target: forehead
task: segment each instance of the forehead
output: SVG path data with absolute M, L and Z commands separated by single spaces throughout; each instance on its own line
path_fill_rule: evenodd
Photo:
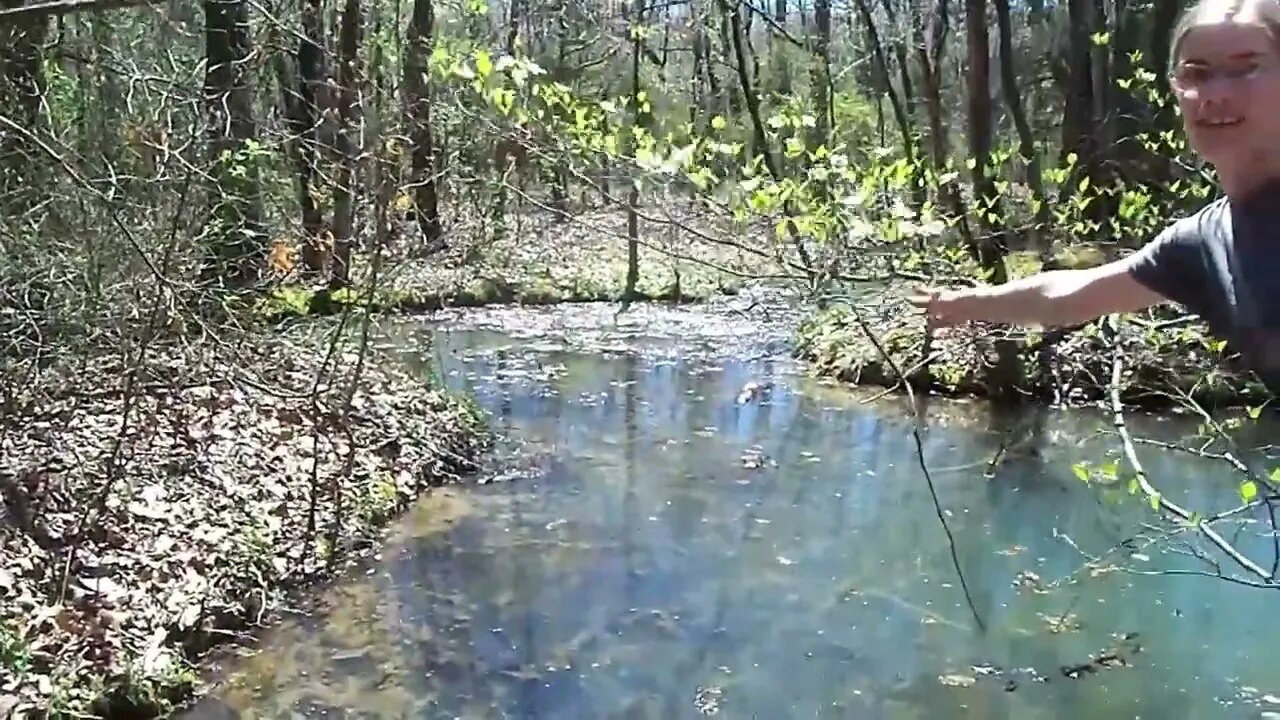
M 1222 60 L 1278 54 L 1276 38 L 1257 14 L 1246 9 L 1231 16 L 1226 9 L 1217 12 L 1210 10 L 1202 15 L 1197 22 L 1188 28 L 1180 43 L 1180 58 L 1185 61 L 1206 60 Z

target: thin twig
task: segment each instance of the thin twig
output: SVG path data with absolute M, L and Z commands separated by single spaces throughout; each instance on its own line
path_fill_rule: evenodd
M 39 2 L 23 4 L 16 7 L 0 9 L 0 25 L 24 19 L 33 19 L 52 15 L 58 16 L 87 11 L 102 11 L 132 8 L 137 6 L 158 4 L 160 0 L 56 0 L 49 2 Z
M 1109 390 L 1114 425 L 1121 438 L 1123 452 L 1134 472 L 1137 484 L 1147 498 L 1167 512 L 1196 527 L 1207 539 L 1238 564 L 1270 585 L 1274 585 L 1274 577 L 1224 539 L 1211 526 L 1210 522 L 1206 520 L 1196 523 L 1193 514 L 1169 500 L 1151 485 L 1136 452 L 1136 448 L 1126 425 L 1120 397 L 1120 386 L 1123 364 L 1121 351 L 1118 345 L 1114 345 L 1111 379 Z
M 960 564 L 954 536 L 947 521 L 925 458 L 922 438 L 920 432 L 920 410 L 910 380 L 901 370 L 880 342 L 862 316 L 855 303 L 849 303 L 855 320 L 887 364 L 893 371 L 905 389 L 916 415 L 912 428 L 918 464 L 928 487 L 938 519 L 947 537 L 951 558 L 969 608 L 980 631 L 986 632 L 986 625 L 977 609 Z

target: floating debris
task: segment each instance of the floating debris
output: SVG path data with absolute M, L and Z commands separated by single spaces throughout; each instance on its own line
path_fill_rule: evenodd
M 696 689 L 694 704 L 701 715 L 708 716 L 713 716 L 718 714 L 720 709 L 720 699 L 723 694 L 723 689 L 718 686 L 700 686 Z
M 756 399 L 762 398 L 772 387 L 772 383 L 763 383 L 752 381 L 745 384 L 738 395 L 736 401 L 736 405 L 744 405 Z
M 1136 654 L 1141 651 L 1141 646 L 1137 639 L 1138 633 L 1127 633 L 1119 638 L 1118 642 L 1110 648 L 1093 655 L 1087 662 L 1062 666 L 1061 671 L 1064 677 L 1076 679 L 1085 674 L 1092 674 L 1102 669 L 1119 667 L 1131 665 L 1128 660 L 1130 655 Z
M 1142 650 L 1137 633 L 1127 633 L 1119 636 L 1116 642 L 1109 648 L 1094 654 L 1085 662 L 1060 666 L 1059 674 L 1068 679 L 1079 679 L 1105 669 L 1130 666 L 1129 658 Z M 1050 676 L 1041 673 L 1032 667 L 1007 670 L 995 664 L 978 664 L 971 667 L 974 677 L 1000 679 L 1004 681 L 1005 692 L 1015 691 L 1020 685 L 1020 679 L 1038 683 L 1049 682 Z M 959 678 L 970 677 L 962 674 L 951 674 L 940 677 L 950 679 L 955 682 L 943 682 L 952 685 L 960 684 Z
M 1036 613 L 1050 633 L 1056 634 L 1067 632 L 1078 631 L 1081 627 L 1081 622 L 1078 616 L 1074 613 L 1069 612 L 1064 614 L 1056 613 Z
M 1023 570 L 1016 575 L 1012 584 L 1017 588 L 1029 590 L 1037 594 L 1046 594 L 1048 591 L 1039 575 L 1029 570 Z
M 976 681 L 974 677 L 962 674 L 948 674 L 939 676 L 939 682 L 944 685 L 955 687 L 969 687 L 974 685 Z
M 749 469 L 759 469 L 765 467 L 777 467 L 777 462 L 766 454 L 761 446 L 756 445 L 749 448 L 742 454 L 741 461 L 743 466 Z

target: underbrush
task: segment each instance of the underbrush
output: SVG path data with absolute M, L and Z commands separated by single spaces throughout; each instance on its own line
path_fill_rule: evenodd
M 0 716 L 161 716 L 192 695 L 199 682 L 193 665 L 213 646 L 247 637 L 293 594 L 335 575 L 377 543 L 380 526 L 434 486 L 459 480 L 475 468 L 488 442 L 485 419 L 472 403 L 370 355 L 357 376 L 355 350 L 340 352 L 326 364 L 327 348 L 313 340 L 265 336 L 198 346 L 156 343 L 141 364 L 126 365 L 118 356 L 106 355 L 43 371 L 35 381 L 7 392 L 0 436 Z

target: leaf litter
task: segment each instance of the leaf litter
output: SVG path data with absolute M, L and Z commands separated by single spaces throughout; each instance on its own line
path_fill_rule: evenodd
M 291 592 L 342 569 L 340 561 L 371 550 L 377 526 L 426 490 L 474 471 L 488 438 L 472 406 L 390 364 L 366 360 L 349 411 L 345 412 L 355 352 L 342 354 L 330 382 L 315 383 L 326 350 L 311 341 L 277 336 L 228 351 L 173 346 L 153 349 L 126 399 L 127 370 L 120 358 L 98 358 L 93 367 L 51 372 L 8 399 L 0 422 L 0 718 L 83 712 L 110 714 L 128 705 L 156 715 L 194 690 L 193 664 L 208 647 L 240 637 L 269 618 Z

